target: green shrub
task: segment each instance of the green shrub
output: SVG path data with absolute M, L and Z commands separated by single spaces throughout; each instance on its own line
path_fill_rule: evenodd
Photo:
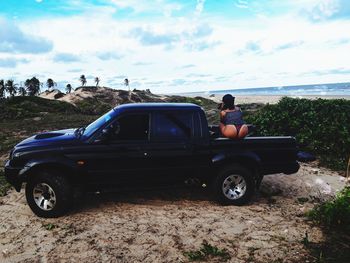
M 267 105 L 257 112 L 246 117 L 247 122 L 256 125 L 257 129 L 257 135 L 268 136 L 288 135 L 295 136 L 298 144 L 301 150 L 310 151 L 319 157 L 321 164 L 334 169 L 345 170 L 350 153 L 350 101 L 341 99 L 333 100 L 326 100 L 320 99 L 314 100 L 302 99 L 298 99 L 283 97 L 278 104 L 272 105 Z
M 214 246 L 210 245 L 207 241 L 203 241 L 201 248 L 198 250 L 186 252 L 184 252 L 184 255 L 191 261 L 204 261 L 213 258 L 219 258 L 223 261 L 228 261 L 231 257 L 229 253 L 228 253 L 226 249 L 220 249 Z
M 4 173 L 1 169 L 0 172 L 0 197 L 5 196 L 7 192 L 11 187 L 11 185 L 5 180 Z
M 350 262 L 350 252 L 349 248 L 350 234 L 350 186 L 346 186 L 342 191 L 338 193 L 334 199 L 315 206 L 314 209 L 307 213 L 307 217 L 323 227 L 322 229 L 324 240 L 321 242 L 309 242 L 307 234 L 303 241 L 306 248 L 310 250 L 311 254 L 317 260 L 314 262 L 328 262 L 333 263 L 346 262 Z
M 329 228 L 334 228 L 332 229 L 340 228 L 344 231 L 348 231 L 350 235 L 350 186 L 346 187 L 340 192 L 337 195 L 333 200 L 325 202 L 317 206 L 307 214 L 310 219 L 325 226 Z
M 0 112 L 0 120 L 11 119 L 18 119 L 32 117 L 37 116 L 40 112 L 61 113 L 73 113 L 78 111 L 76 107 L 71 104 L 66 102 L 47 99 L 42 98 L 33 96 L 27 96 L 25 97 L 20 96 L 4 99 L 0 99 L 0 108 L 2 109 Z
M 168 102 L 179 103 L 192 103 L 203 107 L 210 108 L 215 108 L 217 107 L 217 103 L 216 103 L 212 100 L 197 96 L 198 97 L 191 97 L 177 96 L 173 95 L 175 96 L 169 96 L 167 99 Z
M 78 102 L 76 104 L 80 112 L 84 114 L 95 114 L 99 115 L 103 114 L 107 112 L 113 108 L 110 104 L 103 102 L 95 98 L 85 98 L 85 99 Z

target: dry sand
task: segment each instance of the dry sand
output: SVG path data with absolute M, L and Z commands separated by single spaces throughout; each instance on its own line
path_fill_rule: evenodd
M 154 102 L 163 102 L 162 100 L 166 99 L 166 96 L 162 97 L 148 92 L 142 91 L 136 91 L 138 92 L 131 91 L 129 96 L 129 92 L 125 90 L 118 90 L 110 88 L 104 87 L 84 87 L 76 89 L 73 93 L 65 94 L 56 89 L 51 91 L 45 91 L 40 94 L 39 93 L 39 97 L 49 99 L 54 99 L 67 102 L 75 105 L 79 102 L 85 99 L 92 98 L 98 99 L 102 101 L 111 105 L 118 105 L 127 101 L 131 102 L 139 102 L 143 101 Z
M 304 213 L 313 206 L 312 200 L 326 199 L 345 186 L 345 178 L 334 172 L 308 164 L 302 166 L 298 174 L 288 175 L 270 175 L 265 177 L 260 191 L 249 205 L 243 206 L 221 206 L 210 199 L 207 190 L 195 189 L 138 193 L 101 195 L 91 196 L 79 207 L 66 216 L 56 219 L 42 219 L 33 215 L 26 203 L 23 191 L 19 193 L 12 191 L 6 196 L 0 199 L 0 262 L 188 262 L 183 252 L 199 249 L 204 240 L 208 241 L 211 245 L 227 249 L 232 258 L 227 262 L 303 262 L 310 257 L 301 242 L 307 231 L 310 242 L 321 242 L 324 238 L 320 229 L 306 221 Z M 309 199 L 306 203 L 297 202 L 300 197 Z

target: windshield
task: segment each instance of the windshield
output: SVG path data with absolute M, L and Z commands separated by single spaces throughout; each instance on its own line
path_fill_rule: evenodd
M 115 113 L 114 109 L 111 110 L 96 120 L 87 126 L 84 130 L 83 135 L 84 137 L 88 137 L 90 136 L 98 129 L 113 118 Z

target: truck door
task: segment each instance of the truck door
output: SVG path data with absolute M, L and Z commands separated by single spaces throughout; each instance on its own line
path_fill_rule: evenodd
M 130 113 L 121 116 L 115 121 L 111 123 L 109 128 L 112 130 L 110 137 L 106 142 L 93 146 L 90 160 L 87 160 L 87 168 L 89 172 L 91 180 L 95 183 L 115 183 L 119 185 L 130 184 L 130 182 L 136 185 L 143 185 L 145 180 L 147 180 L 145 174 L 147 166 L 143 150 L 144 146 L 145 145 L 149 144 L 150 117 L 148 113 Z
M 195 151 L 194 139 L 195 135 L 194 122 L 194 111 L 179 110 L 174 111 L 156 111 L 152 113 L 151 140 L 149 144 L 143 146 L 144 154 L 147 158 L 147 164 L 153 172 L 150 178 L 153 184 L 159 183 L 162 184 L 172 182 L 180 182 L 191 176 L 195 171 L 200 163 L 200 161 Z

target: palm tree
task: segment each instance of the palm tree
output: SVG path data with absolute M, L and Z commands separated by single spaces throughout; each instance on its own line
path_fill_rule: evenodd
M 71 84 L 67 84 L 66 87 L 66 93 L 71 93 L 72 88 Z
M 100 80 L 100 78 L 99 77 L 95 77 L 96 88 L 97 87 L 98 87 Z
M 86 86 L 85 85 L 87 81 L 85 75 L 81 75 L 80 78 L 80 80 L 82 84 L 82 86 Z
M 49 90 L 55 86 L 57 85 L 50 77 L 48 80 L 47 78 L 46 86 L 47 86 Z
M 129 80 L 126 78 L 125 78 L 124 83 L 124 84 L 128 89 L 130 93 Z
M 14 84 L 14 80 L 7 80 L 5 84 L 5 88 L 6 90 L 10 95 L 12 98 L 15 94 L 16 96 L 17 90 L 17 84 Z
M 19 94 L 22 96 L 26 96 L 27 93 L 26 89 L 22 86 L 20 86 L 18 90 Z
M 5 93 L 6 89 L 5 88 L 5 84 L 3 79 L 1 79 L 0 82 L 0 98 L 4 98 L 5 97 Z
M 130 89 L 129 82 L 128 78 L 125 78 L 124 80 L 124 84 L 127 88 L 128 86 L 129 97 L 129 101 L 131 97 L 131 94 Z
M 33 79 L 27 79 L 24 84 L 27 89 L 28 93 L 29 96 L 33 96 L 37 95 L 40 91 L 40 88 L 41 84 L 39 80 L 35 77 L 31 78 Z

